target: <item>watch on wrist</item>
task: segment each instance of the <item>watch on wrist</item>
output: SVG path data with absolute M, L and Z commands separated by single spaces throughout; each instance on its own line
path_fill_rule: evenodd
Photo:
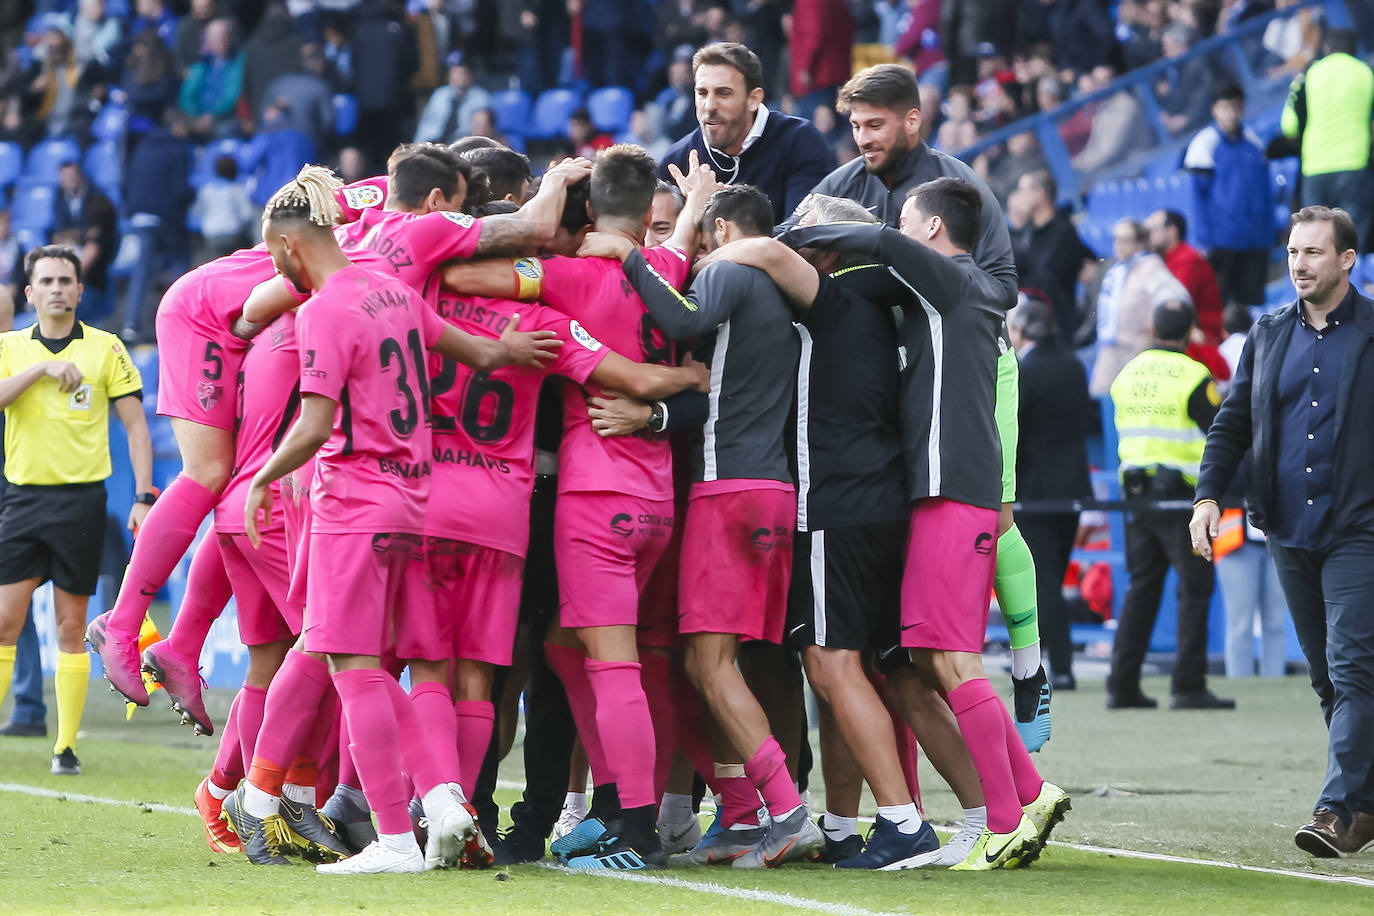
M 150 492 L 137 493 L 134 499 L 134 503 L 151 506 L 155 504 L 157 497 L 156 493 Z
M 651 404 L 651 411 L 650 416 L 646 424 L 646 428 L 656 432 L 661 432 L 665 431 L 666 425 L 666 411 L 662 402 L 656 401 Z

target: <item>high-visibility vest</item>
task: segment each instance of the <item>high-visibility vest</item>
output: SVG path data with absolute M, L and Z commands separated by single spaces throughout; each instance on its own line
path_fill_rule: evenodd
M 1119 440 L 1118 450 L 1121 470 L 1169 468 L 1179 471 L 1190 486 L 1195 486 L 1205 443 L 1205 433 L 1189 415 L 1188 406 L 1192 394 L 1202 384 L 1212 384 L 1206 367 L 1180 352 L 1162 349 L 1150 349 L 1139 354 L 1124 366 L 1110 388 Z M 1215 403 L 1220 402 L 1214 384 L 1207 392 Z

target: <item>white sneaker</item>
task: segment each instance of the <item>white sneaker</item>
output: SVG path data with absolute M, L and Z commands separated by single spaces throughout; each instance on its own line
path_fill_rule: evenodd
M 431 807 L 440 807 L 436 813 L 430 813 L 427 809 L 423 825 L 428 829 L 423 863 L 425 870 L 456 867 L 460 862 L 467 842 L 476 832 L 475 821 L 464 805 L 462 793 L 455 784 L 450 784 L 450 790 L 444 797 L 441 804 L 431 804 Z
M 425 858 L 421 853 L 417 844 L 412 844 L 411 848 L 403 852 L 397 851 L 383 845 L 380 840 L 371 843 L 359 853 L 339 862 L 317 865 L 317 873 L 329 875 L 349 875 L 391 873 L 418 873 L 425 871 Z
M 982 828 L 976 828 L 963 824 L 956 834 L 952 837 L 940 848 L 938 860 L 928 864 L 937 864 L 941 866 L 951 866 L 963 862 L 968 856 L 982 833 Z
M 587 808 L 566 798 L 558 819 L 553 828 L 552 839 L 557 840 L 570 833 L 584 820 L 588 812 Z

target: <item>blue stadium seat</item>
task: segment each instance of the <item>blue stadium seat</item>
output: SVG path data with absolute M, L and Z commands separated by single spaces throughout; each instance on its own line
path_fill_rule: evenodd
M 120 147 L 115 143 L 106 141 L 93 144 L 86 152 L 84 163 L 85 171 L 94 183 L 103 190 L 109 188 L 118 188 L 122 186 L 122 159 Z
M 586 103 L 593 125 L 599 130 L 612 135 L 619 135 L 627 129 L 634 109 L 634 96 L 630 90 L 622 87 L 612 86 L 595 90 L 588 97 Z
M 127 108 L 113 103 L 108 103 L 101 108 L 92 125 L 92 136 L 99 142 L 118 142 L 122 141 L 128 129 L 130 116 Z
M 198 150 L 190 178 L 191 186 L 197 189 L 215 177 L 214 165 L 217 158 L 227 155 L 237 159 L 240 155 L 243 145 L 242 141 L 230 138 L 210 142 Z
M 0 144 L 0 187 L 8 187 L 16 182 L 21 174 L 24 155 L 22 147 L 16 143 L 9 142 Z
M 531 138 L 546 139 L 564 135 L 567 129 L 567 123 L 570 116 L 580 105 L 582 101 L 581 95 L 569 89 L 550 89 L 541 94 L 534 104 L 532 115 L 525 136 Z
M 25 162 L 24 177 L 37 182 L 56 183 L 61 165 L 67 161 L 81 161 L 81 150 L 76 141 L 68 137 L 42 141 L 30 150 Z
M 333 103 L 335 119 L 334 131 L 336 136 L 344 137 L 349 136 L 357 129 L 359 117 L 358 101 L 356 96 L 340 93 L 333 96 Z
M 520 89 L 510 89 L 491 94 L 490 107 L 494 110 L 497 129 L 504 134 L 524 135 L 528 129 L 528 121 L 532 104 L 529 94 Z
M 47 183 L 26 183 L 17 186 L 15 190 L 11 210 L 12 221 L 16 228 L 23 228 L 38 232 L 45 233 L 51 228 L 54 216 L 55 186 Z

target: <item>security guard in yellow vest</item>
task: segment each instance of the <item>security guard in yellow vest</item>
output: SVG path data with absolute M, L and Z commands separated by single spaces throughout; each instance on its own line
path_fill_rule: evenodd
M 1207 431 L 1220 406 L 1220 397 L 1207 369 L 1184 354 L 1196 319 L 1191 304 L 1170 302 L 1156 306 L 1152 314 L 1154 345 L 1127 363 L 1111 386 L 1119 444 L 1120 469 L 1123 495 L 1130 500 L 1192 500 Z M 1158 702 L 1141 692 L 1141 669 L 1158 613 L 1166 573 L 1172 567 L 1179 578 L 1177 651 L 1172 674 L 1171 709 L 1234 709 L 1234 701 L 1214 696 L 1206 687 L 1208 613 L 1215 582 L 1212 565 L 1194 552 L 1188 530 L 1189 510 L 1144 510 L 1132 512 L 1126 524 L 1126 558 L 1130 580 L 1117 625 L 1107 686 L 1107 708 L 1155 708 Z
M 82 292 L 80 259 L 72 249 L 48 245 L 30 252 L 25 263 L 28 280 L 25 294 L 39 317 L 33 328 L 0 334 L 0 406 L 5 412 L 5 476 L 9 484 L 0 505 L 0 701 L 7 693 L 14 665 L 16 644 L 34 590 L 45 581 L 53 582 L 59 652 L 55 682 L 58 711 L 58 737 L 52 757 L 52 774 L 75 775 L 81 771 L 74 751 L 90 674 L 90 662 L 83 643 L 87 604 L 98 580 L 106 517 L 105 479 L 111 474 L 107 420 L 111 404 L 125 427 L 138 492 L 128 520 L 131 528 L 142 522 L 152 501 L 152 447 L 141 403 L 142 381 L 123 344 L 115 336 L 77 321 L 75 311 Z

